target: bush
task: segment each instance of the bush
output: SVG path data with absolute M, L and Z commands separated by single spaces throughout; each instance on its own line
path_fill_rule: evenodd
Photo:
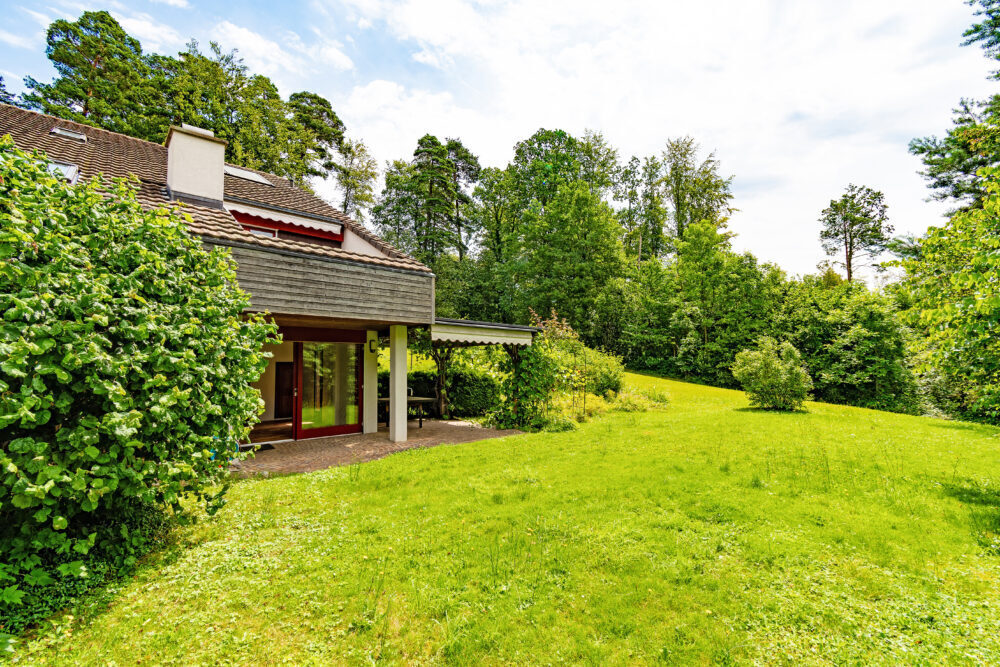
M 0 139 L 0 491 L 0 611 L 7 620 L 14 606 L 32 607 L 48 586 L 75 587 L 64 579 L 86 574 L 87 563 L 104 563 L 116 572 L 130 567 L 152 540 L 146 514 L 166 508 L 179 513 L 184 497 L 204 502 L 211 513 L 221 506 L 228 470 L 227 460 L 260 411 L 260 396 L 250 385 L 267 365 L 261 345 L 272 340 L 273 326 L 243 314 L 250 298 L 237 285 L 234 262 L 221 250 L 208 251 L 188 233 L 179 214 L 165 209 L 146 211 L 137 202 L 133 185 L 121 180 L 71 186 L 50 174 L 39 157 L 18 151 L 7 137 Z
M 483 416 L 498 408 L 501 401 L 501 390 L 500 381 L 485 371 L 472 368 L 453 367 L 448 370 L 448 396 L 451 415 L 457 417 L 474 417 Z M 413 390 L 413 395 L 436 397 L 437 371 L 409 371 L 407 378 L 407 386 Z M 389 386 L 389 371 L 380 371 L 378 375 L 379 396 L 388 396 Z
M 779 346 L 773 338 L 761 337 L 756 350 L 744 350 L 739 353 L 732 368 L 733 375 L 743 387 L 753 407 L 782 410 L 794 410 L 800 407 L 807 397 L 812 385 L 810 377 L 804 368 L 801 357 L 796 349 L 786 341 Z

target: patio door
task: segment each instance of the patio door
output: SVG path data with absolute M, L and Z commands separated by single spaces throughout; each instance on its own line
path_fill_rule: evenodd
M 295 364 L 297 372 L 297 389 L 295 419 L 295 439 L 361 432 L 361 374 L 362 354 L 361 345 L 354 343 L 330 342 L 296 342 L 295 347 Z

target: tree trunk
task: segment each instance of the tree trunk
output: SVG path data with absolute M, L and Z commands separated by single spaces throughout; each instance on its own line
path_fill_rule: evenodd
M 453 348 L 449 348 L 431 347 L 431 357 L 435 362 L 437 369 L 436 389 L 438 408 L 438 416 L 444 418 L 448 413 L 447 382 L 447 374 L 449 362 L 453 352 Z

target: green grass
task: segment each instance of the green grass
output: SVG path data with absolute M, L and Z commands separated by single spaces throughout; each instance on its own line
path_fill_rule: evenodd
M 811 403 L 806 413 L 751 412 L 742 393 L 632 375 L 631 384 L 667 388 L 672 405 L 662 412 L 606 415 L 570 433 L 529 435 L 403 453 L 375 462 L 306 475 L 240 482 L 217 518 L 180 532 L 176 542 L 112 595 L 110 605 L 54 623 L 54 629 L 21 646 L 20 659 L 30 663 L 305 664 L 389 662 L 575 662 L 960 663 L 1000 662 L 1000 429 Z

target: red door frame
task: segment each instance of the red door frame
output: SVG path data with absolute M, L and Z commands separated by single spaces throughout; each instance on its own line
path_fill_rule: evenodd
M 294 382 L 295 389 L 293 404 L 293 440 L 308 438 L 357 433 L 363 432 L 363 406 L 363 350 L 356 350 L 355 358 L 357 417 L 359 423 L 355 424 L 305 429 L 302 425 L 303 363 L 303 342 L 343 342 L 360 347 L 361 343 L 353 340 L 330 340 L 331 337 L 336 338 L 338 333 L 351 334 L 350 338 L 357 338 L 355 334 L 360 333 L 363 337 L 365 332 L 338 332 L 331 330 L 318 330 L 323 338 L 321 341 L 309 340 L 293 342 Z

